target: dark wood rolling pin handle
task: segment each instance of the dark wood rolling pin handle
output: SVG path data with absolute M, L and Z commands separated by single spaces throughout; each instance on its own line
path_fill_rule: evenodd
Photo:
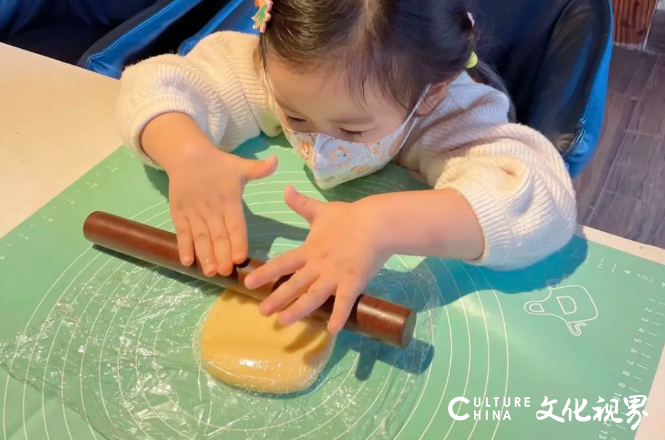
M 108 249 L 226 288 L 262 301 L 290 277 L 285 277 L 254 290 L 247 289 L 244 285 L 245 278 L 256 269 L 266 263 L 251 258 L 236 267 L 231 275 L 227 277 L 218 275 L 211 277 L 206 276 L 196 264 L 188 267 L 181 264 L 175 234 L 127 219 L 103 212 L 94 212 L 84 222 L 84 235 L 89 241 Z M 356 301 L 350 317 L 345 326 L 346 329 L 398 347 L 406 347 L 411 340 L 416 321 L 416 314 L 413 310 L 391 302 L 367 295 L 361 294 Z M 331 297 L 318 309 L 309 316 L 324 321 L 329 321 L 335 298 Z

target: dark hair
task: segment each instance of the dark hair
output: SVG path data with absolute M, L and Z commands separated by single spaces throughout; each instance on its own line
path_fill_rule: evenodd
M 373 81 L 385 95 L 407 109 L 412 109 L 428 84 L 439 84 L 450 81 L 463 71 L 476 47 L 479 33 L 469 17 L 464 0 L 274 0 L 271 18 L 264 33 L 260 36 L 259 55 L 265 69 L 266 53 L 270 53 L 301 72 L 328 62 L 346 69 L 350 90 L 359 90 L 362 96 L 366 84 Z M 479 61 L 476 67 L 468 70 L 474 80 L 485 83 L 505 92 L 505 87 L 497 74 L 487 65 Z

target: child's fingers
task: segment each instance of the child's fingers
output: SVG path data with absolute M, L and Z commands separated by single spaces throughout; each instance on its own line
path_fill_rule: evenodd
M 260 304 L 259 311 L 265 316 L 271 315 L 276 311 L 281 309 L 289 304 L 295 299 L 308 290 L 318 277 L 319 273 L 305 269 L 297 272 L 286 282 L 281 285 Z
M 217 271 L 222 275 L 229 275 L 233 269 L 233 265 L 231 261 L 231 245 L 229 240 L 226 226 L 221 216 L 216 216 L 214 215 L 208 219 L 208 228 L 210 232 L 213 249 L 217 266 Z
M 245 278 L 245 286 L 249 289 L 255 289 L 271 281 L 276 280 L 282 276 L 290 274 L 295 272 L 304 266 L 306 259 L 304 254 L 299 248 L 279 256 L 260 267 Z
M 357 297 L 362 291 L 364 287 L 362 284 L 356 281 L 357 282 L 346 282 L 340 285 L 336 292 L 335 301 L 332 314 L 327 327 L 329 332 L 335 334 L 342 330 L 351 313 Z
M 231 208 L 225 215 L 225 221 L 230 240 L 231 250 L 231 258 L 234 264 L 240 264 L 246 260 L 248 252 L 247 235 L 247 228 L 242 206 L 239 202 L 238 205 Z
M 176 234 L 179 253 L 181 263 L 186 266 L 190 266 L 194 261 L 194 248 L 191 230 L 187 219 L 178 215 L 173 215 L 173 222 L 176 230 Z
M 289 207 L 291 209 L 296 213 L 305 219 L 308 223 L 312 223 L 323 205 L 320 201 L 306 196 L 296 191 L 293 186 L 289 185 L 285 191 L 285 201 Z
M 262 179 L 271 175 L 274 173 L 277 167 L 278 161 L 276 156 L 272 156 L 264 160 L 244 160 L 242 163 L 247 180 L 253 180 Z
M 301 296 L 291 305 L 279 314 L 278 318 L 280 325 L 287 326 L 307 316 L 324 303 L 335 290 L 336 284 L 336 280 L 324 279 L 319 278 L 310 288 L 307 293 Z
M 197 258 L 205 275 L 212 276 L 216 274 L 217 270 L 209 231 L 207 226 L 201 218 L 197 216 L 193 216 L 189 221 L 192 229 L 195 251 Z

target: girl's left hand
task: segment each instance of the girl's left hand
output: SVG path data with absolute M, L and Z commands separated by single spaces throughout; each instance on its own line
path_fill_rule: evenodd
M 338 333 L 345 325 L 356 299 L 368 283 L 379 271 L 390 256 L 382 247 L 381 222 L 377 220 L 379 216 L 372 207 L 359 201 L 354 203 L 334 202 L 325 203 L 302 195 L 289 185 L 285 192 L 285 201 L 289 207 L 310 223 L 310 231 L 303 245 L 276 258 L 255 271 L 245 279 L 246 288 L 253 289 L 286 275 L 295 274 L 260 304 L 259 311 L 267 316 L 281 310 L 277 319 L 281 325 L 287 326 L 308 315 L 322 304 L 332 295 L 336 295 L 333 312 L 328 324 L 328 332 Z

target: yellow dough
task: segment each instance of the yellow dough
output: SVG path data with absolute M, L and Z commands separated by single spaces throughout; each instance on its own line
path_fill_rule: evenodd
M 256 391 L 270 393 L 289 393 L 308 389 L 316 380 L 331 354 L 336 337 L 327 332 L 325 323 L 307 318 L 287 327 L 280 326 L 275 315 L 266 318 L 258 312 L 258 301 L 230 291 L 225 291 L 211 309 L 202 329 L 200 349 L 202 361 L 207 371 L 215 377 L 230 385 Z

